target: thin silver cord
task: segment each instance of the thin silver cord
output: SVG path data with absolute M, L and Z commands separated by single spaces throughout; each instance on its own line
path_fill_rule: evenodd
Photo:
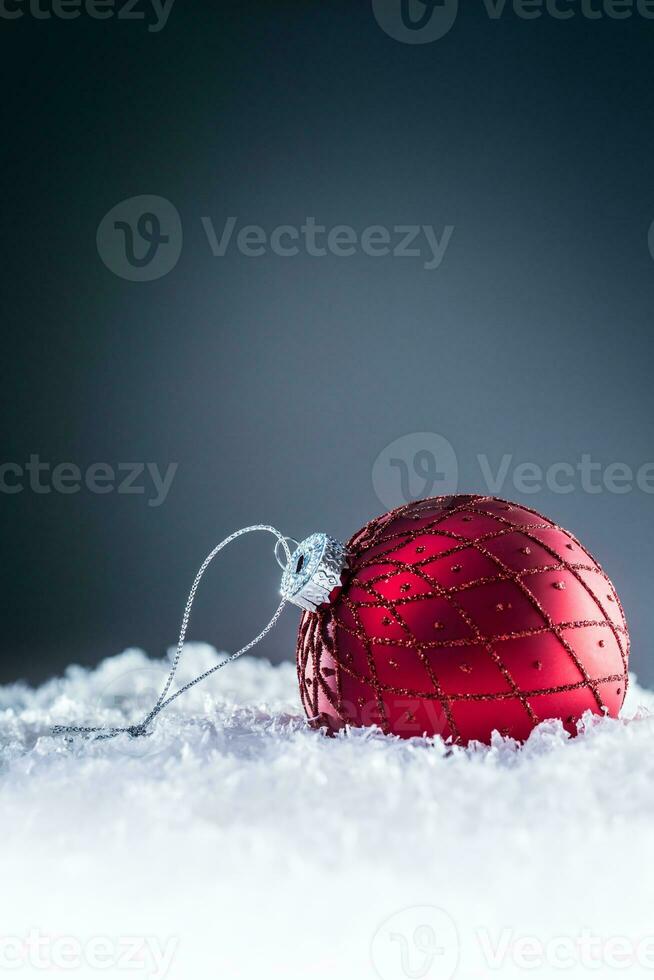
M 279 618 L 287 602 L 283 598 L 273 616 L 263 630 L 252 640 L 236 652 L 185 685 L 172 695 L 168 695 L 182 655 L 192 607 L 199 584 L 207 568 L 217 554 L 234 540 L 247 533 L 263 531 L 273 534 L 277 539 L 275 553 L 281 543 L 284 549 L 287 561 L 290 562 L 291 554 L 286 537 L 274 527 L 267 525 L 254 525 L 236 531 L 219 543 L 207 556 L 197 572 L 186 603 L 176 650 L 165 685 L 155 705 L 146 717 L 141 723 L 124 727 L 115 727 L 55 726 L 52 731 L 52 735 L 75 734 L 96 734 L 96 740 L 110 739 L 120 734 L 126 733 L 135 737 L 149 734 L 147 727 L 165 707 L 186 691 L 226 665 L 246 653 L 262 640 L 274 626 Z

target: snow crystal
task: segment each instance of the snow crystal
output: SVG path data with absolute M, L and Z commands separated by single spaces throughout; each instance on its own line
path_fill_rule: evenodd
M 621 720 L 587 717 L 573 740 L 556 721 L 542 723 L 523 747 L 497 735 L 490 747 L 449 748 L 438 739 L 398 740 L 367 729 L 328 738 L 307 728 L 300 706 L 294 666 L 245 657 L 183 696 L 161 715 L 150 737 L 99 741 L 51 737 L 53 724 L 126 724 L 143 719 L 162 686 L 169 664 L 130 649 L 90 670 L 77 667 L 35 689 L 19 684 L 0 687 L 1 854 L 4 886 L 0 906 L 0 967 L 12 966 L 16 976 L 43 976 L 46 968 L 62 976 L 137 976 L 193 980 L 255 978 L 348 980 L 501 976 L 611 976 L 620 956 L 629 976 L 650 976 L 654 965 L 654 751 L 654 695 L 632 683 Z M 176 683 L 181 685 L 218 661 L 212 647 L 187 645 Z

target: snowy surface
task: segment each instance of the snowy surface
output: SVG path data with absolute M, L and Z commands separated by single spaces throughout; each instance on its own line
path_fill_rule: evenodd
M 50 737 L 52 723 L 119 723 L 143 717 L 161 687 L 167 665 L 132 649 L 90 671 L 76 667 L 35 690 L 19 685 L 0 688 L 0 866 L 4 875 L 0 911 L 0 969 L 13 976 L 164 977 L 192 980 L 262 978 L 350 980 L 424 978 L 650 976 L 654 974 L 654 696 L 632 683 L 622 721 L 590 720 L 576 739 L 569 739 L 557 723 L 540 725 L 524 748 L 498 737 L 493 746 L 450 750 L 437 740 L 400 741 L 369 730 L 329 739 L 306 728 L 300 707 L 293 666 L 243 658 L 177 701 L 161 717 L 151 738 L 97 742 Z M 208 646 L 187 646 L 178 681 L 183 682 L 215 663 L 217 654 Z

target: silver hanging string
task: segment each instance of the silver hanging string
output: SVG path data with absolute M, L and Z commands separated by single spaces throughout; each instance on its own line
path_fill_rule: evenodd
M 162 710 L 172 703 L 178 697 L 214 673 L 243 655 L 261 641 L 275 625 L 283 610 L 287 600 L 283 597 L 270 621 L 258 635 L 239 650 L 197 677 L 169 696 L 169 692 L 182 655 L 192 607 L 199 584 L 206 570 L 217 554 L 233 541 L 245 534 L 261 531 L 268 532 L 276 537 L 275 555 L 279 563 L 278 551 L 280 544 L 283 548 L 288 566 L 291 556 L 287 538 L 274 527 L 267 525 L 253 525 L 234 532 L 218 544 L 205 558 L 196 575 L 187 599 L 176 649 L 165 685 L 156 703 L 144 720 L 137 724 L 123 727 L 55 726 L 52 730 L 52 735 L 95 734 L 97 740 L 109 739 L 121 734 L 128 734 L 134 738 L 150 734 L 148 727 Z

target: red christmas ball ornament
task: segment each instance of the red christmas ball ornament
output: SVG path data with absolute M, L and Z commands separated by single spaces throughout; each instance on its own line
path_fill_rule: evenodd
M 334 731 L 346 726 L 378 725 L 385 732 L 405 737 L 437 734 L 456 743 L 489 742 L 494 731 L 523 741 L 540 721 L 559 718 L 570 734 L 585 711 L 617 717 L 628 685 L 629 634 L 619 598 L 603 569 L 574 536 L 530 508 L 485 495 L 453 495 L 409 503 L 369 522 L 342 547 L 324 535 L 314 535 L 298 546 L 285 576 L 286 595 L 306 609 L 298 629 L 297 664 L 302 703 L 312 725 Z

